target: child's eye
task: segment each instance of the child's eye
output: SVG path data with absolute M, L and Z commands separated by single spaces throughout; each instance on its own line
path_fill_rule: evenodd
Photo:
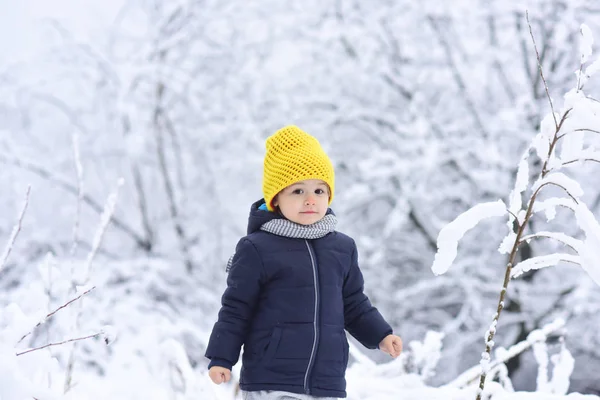
M 316 189 L 315 192 L 318 195 L 325 194 L 325 191 L 322 189 Z
M 296 189 L 291 193 L 296 194 L 303 194 L 303 190 L 301 189 Z

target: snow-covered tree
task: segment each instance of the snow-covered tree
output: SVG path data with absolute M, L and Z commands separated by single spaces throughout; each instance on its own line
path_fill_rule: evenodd
M 432 268 L 436 276 L 445 273 L 456 257 L 458 242 L 464 234 L 482 220 L 490 217 L 507 216 L 508 233 L 498 248 L 501 254 L 509 254 L 496 313 L 486 334 L 485 350 L 482 355 L 480 380 L 477 400 L 481 399 L 490 368 L 491 356 L 500 316 L 510 295 L 507 294 L 511 280 L 527 272 L 564 263 L 580 266 L 596 284 L 600 287 L 600 270 L 596 262 L 600 257 L 600 224 L 584 202 L 582 186 L 567 174 L 570 167 L 587 162 L 600 163 L 600 152 L 595 144 L 586 140 L 586 135 L 597 134 L 596 126 L 600 126 L 600 102 L 583 91 L 583 86 L 600 68 L 600 61 L 591 62 L 593 38 L 590 28 L 584 24 L 581 28 L 581 66 L 576 76 L 576 87 L 565 95 L 564 105 L 557 111 L 549 94 L 543 68 L 539 63 L 540 76 L 546 90 L 551 111 L 542 121 L 539 132 L 524 153 L 519 164 L 516 180 L 507 205 L 502 200 L 477 204 L 442 229 L 438 238 L 438 249 Z M 577 239 L 561 231 L 532 230 L 528 220 L 544 212 L 547 221 L 553 221 L 559 207 L 572 211 L 577 226 L 583 235 L 583 239 Z M 521 247 L 535 239 L 552 239 L 571 250 L 517 260 L 517 254 Z M 538 390 L 567 393 L 568 385 L 561 384 L 559 388 L 548 386 L 544 372 L 538 375 Z M 529 184 L 530 169 L 529 160 L 530 153 L 534 153 L 541 161 L 541 166 L 537 179 Z M 541 366 L 545 369 L 548 361 L 537 356 L 546 352 L 535 347 L 534 351 Z M 566 310 L 558 312 L 569 321 L 577 312 Z M 569 377 L 573 368 L 571 354 L 562 347 L 569 364 Z M 537 46 L 535 46 L 536 56 L 541 60 Z M 557 367 L 554 372 L 557 376 L 562 369 Z M 558 188 L 558 195 L 551 190 Z M 553 303 L 551 312 L 556 312 Z M 523 194 L 527 200 L 523 203 Z

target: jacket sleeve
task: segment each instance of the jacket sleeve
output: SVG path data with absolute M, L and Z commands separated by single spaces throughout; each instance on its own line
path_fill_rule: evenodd
M 345 327 L 348 332 L 366 347 L 370 349 L 377 349 L 380 342 L 388 335 L 393 333 L 391 326 L 387 323 L 377 309 L 373 306 L 368 298 L 364 293 L 364 280 L 358 264 L 358 255 L 355 243 L 354 245 L 351 266 L 348 274 L 345 279 L 343 288 L 344 306 L 344 313 Z
M 213 328 L 205 354 L 207 358 L 211 359 L 209 366 L 218 365 L 229 369 L 238 362 L 241 347 L 244 342 L 252 319 L 259 294 L 264 278 L 262 261 L 258 252 L 250 240 L 244 238 L 238 243 L 227 280 L 227 287 L 222 297 L 222 306 L 218 315 L 218 319 Z

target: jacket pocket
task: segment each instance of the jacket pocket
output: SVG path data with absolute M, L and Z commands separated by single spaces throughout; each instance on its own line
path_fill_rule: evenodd
M 267 362 L 273 359 L 277 351 L 281 338 L 282 330 L 280 326 L 276 326 L 273 330 L 270 340 L 263 357 L 263 362 Z
M 344 370 L 347 368 L 349 359 L 349 344 L 345 333 L 342 329 L 341 337 L 342 337 L 343 362 Z

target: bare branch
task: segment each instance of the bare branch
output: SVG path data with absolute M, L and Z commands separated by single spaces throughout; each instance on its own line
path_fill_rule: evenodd
M 507 209 L 507 212 L 515 218 L 515 221 L 517 225 L 517 228 L 520 228 L 520 223 L 518 218 L 517 215 L 516 215 L 509 209 Z
M 162 177 L 169 204 L 169 211 L 173 222 L 175 233 L 179 240 L 180 249 L 184 258 L 187 272 L 191 272 L 193 268 L 193 264 L 189 255 L 189 249 L 187 244 L 189 241 L 183 225 L 181 221 L 180 211 L 177 202 L 176 195 L 173 184 L 169 175 L 166 158 L 164 150 L 163 134 L 160 127 L 163 114 L 161 110 L 157 110 L 157 114 L 155 116 L 155 134 L 157 142 L 157 153 Z
M 17 343 L 21 342 L 28 336 L 38 327 L 44 323 L 59 311 L 65 308 L 85 295 L 89 293 L 97 287 L 93 286 L 75 298 L 74 298 L 69 301 L 48 314 L 45 317 L 42 321 L 38 322 L 32 330 L 21 337 L 19 341 Z
M 549 185 L 553 185 L 561 188 L 567 193 L 576 204 L 580 204 L 579 203 L 575 197 L 563 186 L 559 184 L 552 182 L 547 182 L 543 184 L 536 190 L 536 194 L 545 186 Z
M 31 186 L 28 186 L 24 203 L 16 225 L 14 227 L 8 242 L 0 258 L 0 272 L 5 265 L 11 252 L 16 239 L 20 231 L 22 226 L 22 222 L 29 202 L 29 198 Z
M 589 132 L 596 133 L 600 134 L 600 131 L 593 130 L 593 129 L 582 128 L 580 129 L 576 129 L 572 131 L 566 132 L 561 135 L 558 136 L 557 139 L 560 139 L 567 135 L 567 134 L 577 132 Z
M 79 341 L 97 337 L 103 334 L 101 333 L 96 333 L 94 334 L 82 337 L 70 339 L 60 342 L 52 343 L 42 346 L 30 349 L 27 350 L 22 352 L 16 353 L 17 356 L 19 356 L 49 347 L 62 345 L 67 343 Z
M 474 119 L 476 124 L 484 137 L 490 137 L 480 117 L 476 107 L 468 92 L 466 83 L 461 74 L 452 55 L 452 50 L 441 29 L 439 28 L 438 23 L 433 17 L 429 16 L 428 18 L 444 50 L 453 74 L 455 80 L 464 98 L 467 107 Z
M 73 194 L 78 195 L 78 189 L 64 177 L 57 175 L 41 166 L 29 161 L 25 161 L 21 159 L 10 157 L 0 153 L 0 161 L 20 167 L 34 173 Z M 140 247 L 145 249 L 149 248 L 148 240 L 143 238 L 132 228 L 123 221 L 113 216 L 110 219 L 114 226 L 130 236 L 136 243 Z M 83 194 L 82 201 L 99 214 L 103 212 L 103 207 L 87 194 Z
M 509 80 L 505 71 L 502 65 L 497 57 L 493 57 L 493 65 L 497 72 L 500 78 L 502 85 L 508 96 L 513 103 L 517 97 L 512 88 Z M 490 14 L 487 21 L 490 37 L 490 45 L 497 53 L 498 49 L 498 37 L 497 33 L 496 20 L 494 15 Z
M 576 159 L 563 162 L 562 163 L 563 166 L 566 165 L 574 163 L 580 161 L 590 161 L 600 163 L 600 159 L 592 158 L 585 158 L 581 159 Z
M 562 237 L 556 235 L 556 233 L 548 232 L 539 232 L 537 233 L 524 236 L 520 239 L 519 244 L 521 244 L 528 241 L 532 239 L 547 238 L 553 239 L 558 241 L 569 247 L 573 250 L 577 252 L 577 249 L 571 244 L 569 242 L 566 237 L 564 238 L 560 238 Z
M 402 97 L 408 101 L 412 100 L 413 96 L 413 93 L 405 87 L 399 82 L 389 73 L 381 73 L 382 77 L 384 81 L 385 81 L 399 93 Z
M 185 170 L 183 162 L 184 160 L 183 153 L 177 132 L 173 123 L 171 119 L 167 114 L 163 113 L 162 115 L 164 124 L 167 131 L 170 135 L 173 148 L 175 154 L 174 158 L 177 166 L 176 170 L 176 174 L 179 186 L 179 190 L 184 193 L 186 189 Z
M 528 51 L 526 41 L 524 35 L 520 35 L 521 39 L 520 45 L 524 64 L 524 69 L 530 82 L 533 80 L 533 74 L 532 69 L 529 63 Z M 522 18 L 522 14 L 519 12 L 515 14 L 515 18 L 516 28 L 519 33 L 522 33 L 522 24 L 521 22 Z
M 140 213 L 141 223 L 146 237 L 145 241 L 147 245 L 144 249 L 148 251 L 152 250 L 155 236 L 148 211 L 148 205 L 146 199 L 146 193 L 144 187 L 142 175 L 137 160 L 129 157 L 133 181 L 133 185 L 136 191 L 138 204 Z M 123 129 L 123 135 L 126 137 L 131 135 L 131 124 L 128 115 L 125 114 L 121 116 L 121 121 Z
M 175 234 L 178 239 L 180 249 L 183 257 L 187 272 L 191 272 L 193 268 L 193 264 L 189 254 L 189 249 L 187 244 L 189 241 L 184 227 L 181 221 L 181 216 L 178 201 L 173 183 L 169 174 L 165 150 L 163 129 L 168 126 L 169 122 L 166 118 L 165 112 L 163 109 L 164 96 L 167 88 L 160 79 L 155 83 L 155 103 L 153 113 L 154 134 L 156 141 L 156 150 L 159 163 L 159 168 L 167 196 L 169 213 L 173 223 Z M 159 62 L 163 62 L 167 52 L 164 50 L 159 52 Z
M 538 67 L 542 81 L 543 81 L 545 89 L 550 105 L 553 118 L 555 123 L 556 130 L 558 133 L 559 127 L 558 120 L 557 122 L 552 100 L 550 96 L 548 86 L 545 78 L 543 73 L 543 69 L 541 63 L 540 55 L 538 51 L 534 36 L 532 30 L 531 24 L 529 20 L 529 15 L 527 10 L 526 13 L 526 18 L 528 25 L 530 34 L 535 50 L 538 63 Z

